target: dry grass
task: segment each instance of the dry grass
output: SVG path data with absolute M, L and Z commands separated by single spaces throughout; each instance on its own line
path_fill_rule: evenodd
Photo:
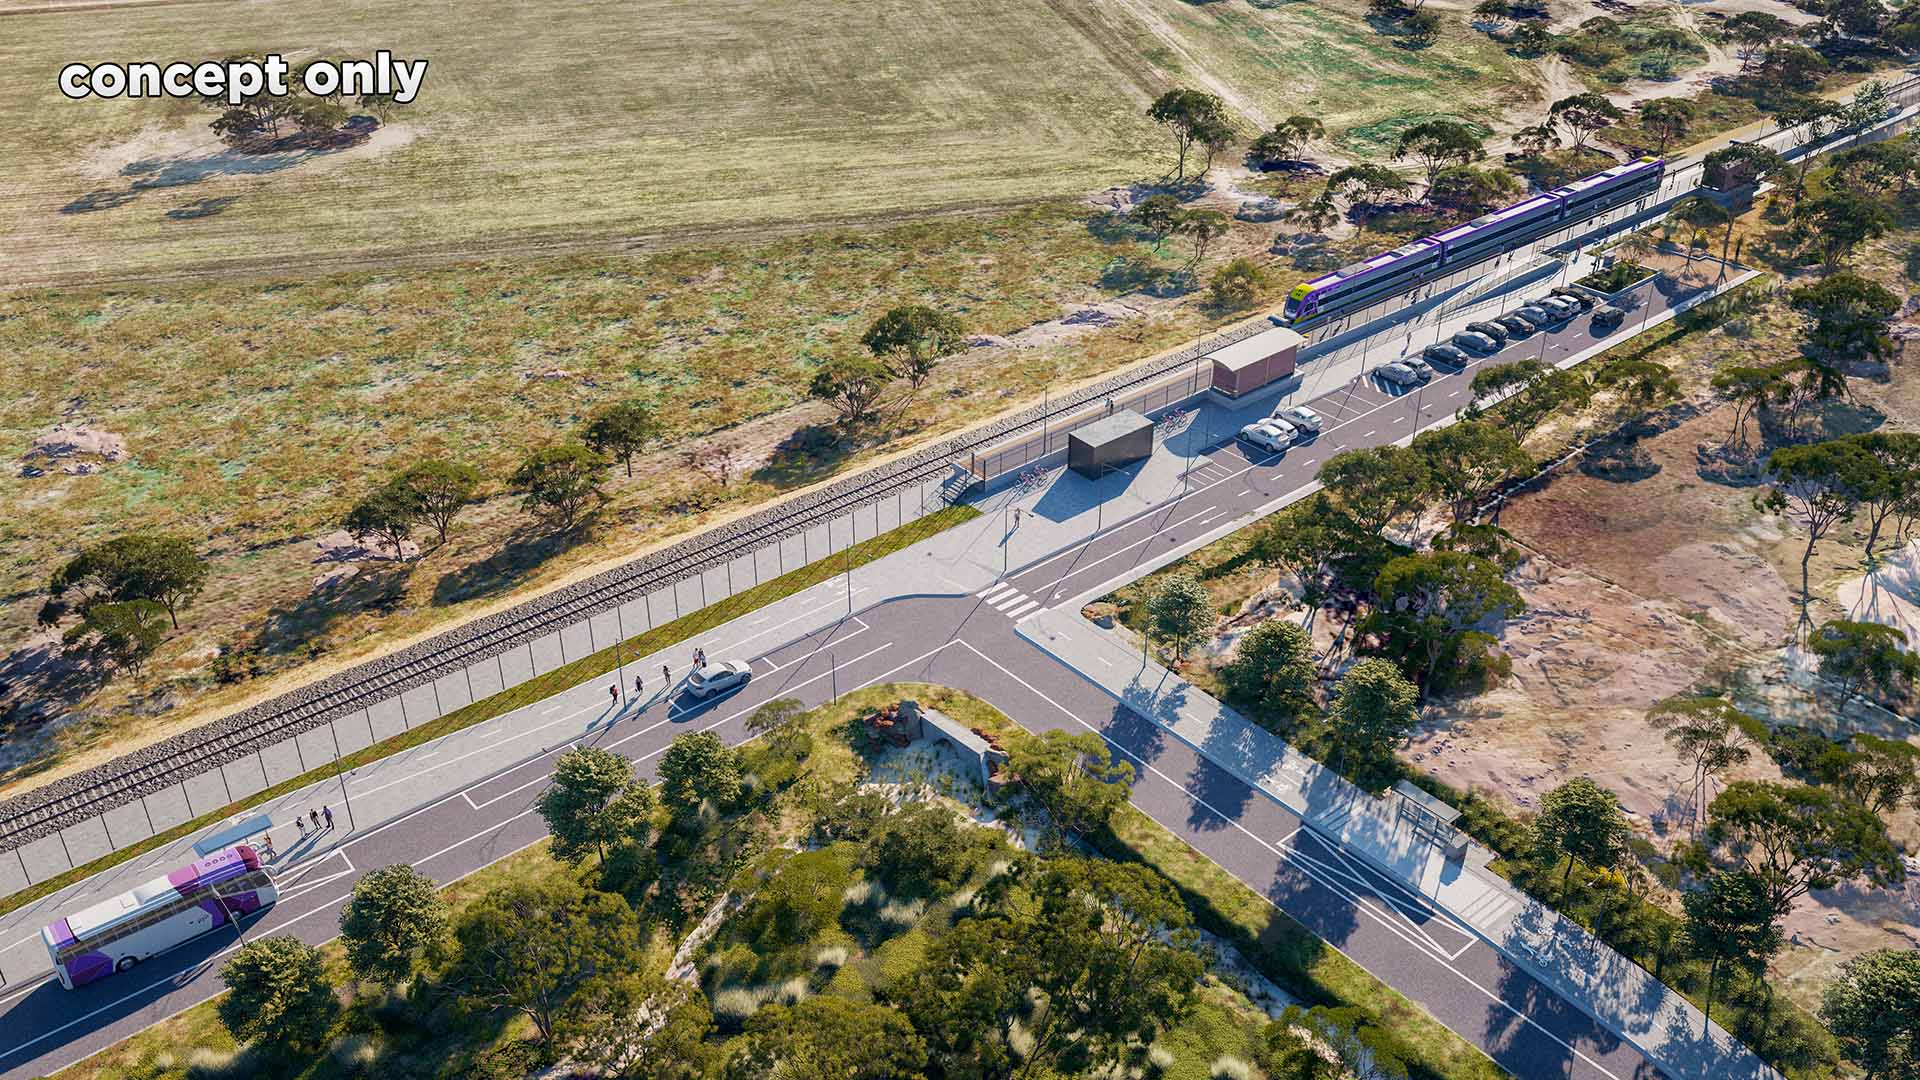
M 1135 173 L 1149 137 L 1142 92 L 1043 3 L 954 0 L 827 6 L 789 1 L 688 4 L 682 0 L 408 3 L 386 0 L 323 6 L 268 0 L 219 15 L 193 4 L 8 16 L 0 64 L 22 75 L 0 90 L 0 120 L 11 133 L 0 162 L 0 231 L 9 234 L 10 276 L 31 281 L 86 268 L 114 274 L 243 258 L 251 261 L 508 243 L 529 246 L 584 235 L 622 236 L 664 228 L 872 213 L 1058 195 Z M 231 161 L 204 127 L 210 114 L 190 103 L 151 100 L 69 103 L 54 96 L 52 73 L 71 59 L 194 58 L 249 51 L 366 56 L 379 47 L 431 61 L 420 98 L 394 118 L 412 138 L 383 152 L 354 151 L 282 162 L 265 175 L 245 175 L 264 166 Z M 210 199 L 235 199 L 202 218 L 168 217 Z

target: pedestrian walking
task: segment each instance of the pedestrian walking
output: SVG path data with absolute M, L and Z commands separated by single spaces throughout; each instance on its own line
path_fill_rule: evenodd
M 320 829 L 321 824 L 319 814 L 311 809 L 308 812 L 309 819 L 316 832 Z
M 636 697 L 644 694 L 643 683 L 643 677 L 637 674 L 634 686 L 634 692 Z
M 306 825 L 304 820 L 296 814 L 295 823 L 301 839 L 304 840 L 306 837 Z
M 610 700 L 616 708 L 619 703 L 619 692 L 617 684 L 609 686 Z
M 264 839 L 262 845 L 261 852 L 268 861 L 272 861 L 277 858 L 270 833 Z
M 670 689 L 672 682 L 669 665 L 662 664 L 662 673 L 663 683 Z
M 1110 395 L 1105 402 L 1105 409 L 1106 415 L 1111 416 L 1115 410 L 1115 401 Z
M 322 809 L 322 813 L 326 828 L 329 830 L 333 827 L 333 816 L 329 806 L 323 805 Z
M 1014 528 L 1018 528 L 1021 521 L 1022 508 L 1015 507 L 1012 512 L 1012 520 Z

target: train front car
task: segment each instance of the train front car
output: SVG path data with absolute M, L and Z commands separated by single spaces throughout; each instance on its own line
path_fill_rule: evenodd
M 1359 308 L 1404 291 L 1425 280 L 1439 262 L 1440 248 L 1430 239 L 1421 239 L 1312 280 L 1295 288 L 1283 310 L 1283 322 L 1297 329 Z

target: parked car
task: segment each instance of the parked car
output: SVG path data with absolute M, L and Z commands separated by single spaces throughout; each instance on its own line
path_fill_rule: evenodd
M 1449 344 L 1442 343 L 1427 347 L 1422 356 L 1429 362 L 1439 363 L 1454 367 L 1465 367 L 1470 361 L 1470 356 L 1459 348 Z
M 1239 431 L 1238 438 L 1269 451 L 1283 451 L 1299 439 L 1296 430 L 1287 422 L 1270 417 L 1247 425 Z
M 1625 318 L 1626 312 L 1621 308 L 1611 305 L 1605 305 L 1594 311 L 1591 322 L 1594 327 L 1602 329 L 1611 329 L 1618 326 Z
M 1561 288 L 1553 290 L 1553 295 L 1574 304 L 1582 312 L 1591 310 L 1594 305 L 1593 299 L 1585 294 L 1569 288 Z
M 710 663 L 692 672 L 688 677 L 685 685 L 689 694 L 696 698 L 708 698 L 745 684 L 751 678 L 752 670 L 749 664 L 734 659 Z
M 1498 322 L 1507 329 L 1512 337 L 1524 337 L 1536 332 L 1537 328 L 1533 323 L 1517 314 L 1512 314 L 1501 317 Z
M 1562 317 L 1547 309 L 1534 304 L 1530 304 L 1522 307 L 1515 313 L 1539 329 L 1564 320 Z
M 1579 313 L 1579 307 L 1571 302 L 1555 295 L 1549 295 L 1533 300 L 1533 305 L 1548 311 L 1559 319 L 1567 319 Z
M 1466 330 L 1483 335 L 1492 339 L 1498 344 L 1505 344 L 1509 336 L 1509 330 L 1495 322 L 1485 321 L 1477 321 L 1468 324 Z
M 1492 337 L 1472 331 L 1463 331 L 1452 336 L 1451 342 L 1461 348 L 1474 353 L 1489 354 L 1498 350 L 1500 344 Z
M 1304 406 L 1296 406 L 1275 411 L 1272 418 L 1284 422 L 1301 431 L 1310 434 L 1318 434 L 1325 428 L 1326 420 L 1322 415 Z
M 1420 376 L 1423 382 L 1434 377 L 1438 372 L 1422 358 L 1414 357 L 1406 357 L 1400 362 L 1412 369 Z
M 1378 378 L 1398 386 L 1408 386 L 1421 384 L 1427 381 L 1429 376 L 1424 375 L 1407 363 L 1395 361 L 1379 365 L 1374 369 L 1374 373 Z

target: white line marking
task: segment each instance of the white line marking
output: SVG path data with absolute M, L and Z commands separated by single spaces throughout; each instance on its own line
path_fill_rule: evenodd
M 998 581 L 979 592 L 976 595 L 983 599 L 989 599 L 1003 590 L 1011 587 L 1006 581 Z
M 1011 619 L 1017 619 L 1023 614 L 1031 609 L 1039 606 L 1039 601 L 1029 600 L 1027 602 L 1005 612 L 1006 616 Z

